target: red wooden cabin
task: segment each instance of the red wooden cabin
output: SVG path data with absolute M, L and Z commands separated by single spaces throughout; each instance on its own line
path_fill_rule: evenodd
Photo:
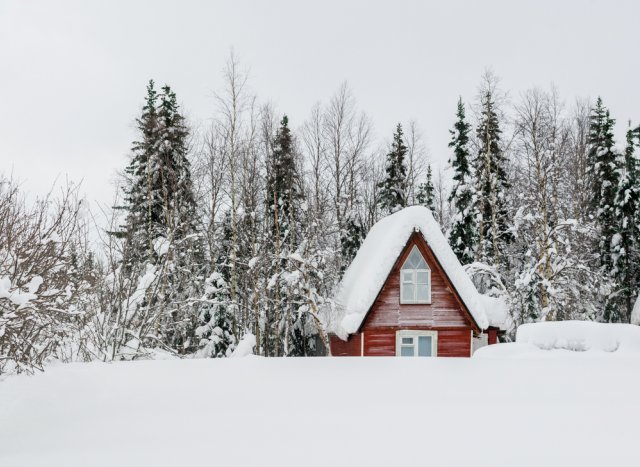
M 496 313 L 488 313 L 485 308 L 488 301 L 482 300 L 449 246 L 428 209 L 420 207 L 411 207 L 387 217 L 374 226 L 345 275 L 337 303 L 343 307 L 335 333 L 331 335 L 331 353 L 335 356 L 415 356 L 470 357 L 476 347 L 497 342 L 501 324 L 495 322 Z

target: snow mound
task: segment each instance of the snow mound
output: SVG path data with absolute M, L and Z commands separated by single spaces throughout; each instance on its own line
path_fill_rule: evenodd
M 587 351 L 618 352 L 622 353 L 629 352 L 640 353 L 640 327 L 631 324 L 611 323 L 601 323 L 582 321 L 560 321 L 556 322 L 531 323 L 522 325 L 517 329 L 516 342 L 521 343 L 530 343 L 543 350 L 561 349 L 582 352 Z
M 331 323 L 330 329 L 342 338 L 357 331 L 378 294 L 405 245 L 414 231 L 419 231 L 436 256 L 442 267 L 480 328 L 486 329 L 490 324 L 477 291 L 471 280 L 465 272 L 429 209 L 421 206 L 411 206 L 386 217 L 373 226 L 363 243 L 353 261 L 346 271 L 337 293 L 336 302 L 342 313 L 336 323 Z
M 521 358 L 538 357 L 551 356 L 551 352 L 547 352 L 543 351 L 535 345 L 526 343 L 511 342 L 485 346 L 478 349 L 473 353 L 473 358 L 495 358 L 499 359 L 504 358 Z
M 556 322 L 531 323 L 522 325 L 517 329 L 516 343 L 500 344 L 484 347 L 474 353 L 474 357 L 491 358 L 536 356 L 541 357 L 554 357 L 562 355 L 571 356 L 605 355 L 622 356 L 640 356 L 640 327 L 630 324 L 608 323 L 601 323 L 582 321 L 560 321 Z

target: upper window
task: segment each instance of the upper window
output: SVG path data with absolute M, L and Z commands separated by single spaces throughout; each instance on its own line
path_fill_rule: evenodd
M 401 304 L 427 304 L 431 303 L 431 272 L 425 260 L 415 244 L 408 257 L 404 263 L 400 271 L 401 299 Z

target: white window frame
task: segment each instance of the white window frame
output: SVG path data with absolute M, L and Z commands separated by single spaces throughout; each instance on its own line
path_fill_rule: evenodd
M 431 304 L 431 269 L 403 269 L 401 266 L 400 271 L 400 304 Z M 418 273 L 427 273 L 427 289 L 428 295 L 426 300 L 417 300 L 418 289 L 417 278 Z M 413 285 L 413 299 L 408 300 L 404 298 L 404 289 L 405 285 L 404 276 L 405 273 L 410 273 L 412 277 L 412 281 L 405 281 Z M 418 253 L 422 255 L 419 249 L 417 249 Z M 417 247 L 413 246 L 412 250 Z
M 414 357 L 417 357 L 418 347 L 417 343 L 418 337 L 423 336 L 431 337 L 431 357 L 437 357 L 437 345 L 438 335 L 437 331 L 427 330 L 400 330 L 396 332 L 396 356 L 401 357 L 402 338 L 412 337 L 413 339 Z

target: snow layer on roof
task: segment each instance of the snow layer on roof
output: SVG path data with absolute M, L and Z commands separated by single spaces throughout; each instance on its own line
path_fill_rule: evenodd
M 430 210 L 421 206 L 411 206 L 384 218 L 373 226 L 351 264 L 346 271 L 338 290 L 336 301 L 341 313 L 337 322 L 330 326 L 332 331 L 342 338 L 357 331 L 378 294 L 395 263 L 413 232 L 418 230 L 432 250 L 455 288 L 480 328 L 486 329 L 490 324 L 477 291 L 441 231 Z
M 512 326 L 512 321 L 510 316 L 507 302 L 504 297 L 494 297 L 478 293 L 478 296 L 485 312 L 489 325 L 489 326 L 496 327 L 503 330 L 509 330 Z

